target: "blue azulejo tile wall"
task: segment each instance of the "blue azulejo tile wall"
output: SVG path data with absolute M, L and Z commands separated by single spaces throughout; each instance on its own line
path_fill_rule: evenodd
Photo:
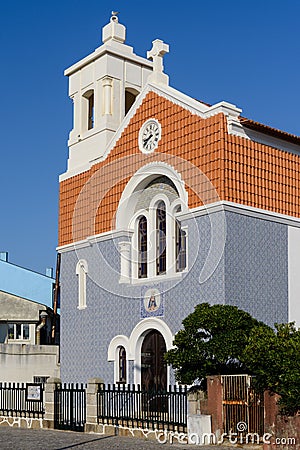
M 164 281 L 162 277 L 158 280 L 145 281 L 141 284 L 119 284 L 120 257 L 118 244 L 126 238 L 108 239 L 83 248 L 63 253 L 61 273 L 61 374 L 63 381 L 85 382 L 92 377 L 100 377 L 111 384 L 114 380 L 114 369 L 113 362 L 108 361 L 108 347 L 114 336 L 123 335 L 129 338 L 136 325 L 152 316 L 163 320 L 174 335 L 181 328 L 183 319 L 194 310 L 194 306 L 202 302 L 234 304 L 271 325 L 275 322 L 287 320 L 287 227 L 277 223 L 233 213 L 216 213 L 186 220 L 182 225 L 188 228 L 188 271 L 180 277 Z M 78 282 L 76 274 L 76 265 L 79 259 L 86 259 L 88 266 L 87 289 L 87 308 L 78 310 Z M 152 313 L 146 313 L 144 299 L 153 291 L 160 293 L 160 306 Z M 133 361 L 129 365 L 129 382 L 133 383 Z M 171 373 L 170 383 L 175 380 Z

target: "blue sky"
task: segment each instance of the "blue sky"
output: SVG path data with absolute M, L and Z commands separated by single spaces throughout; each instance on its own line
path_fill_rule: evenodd
M 1 145 L 1 202 L 0 251 L 9 251 L 11 262 L 42 272 L 48 267 L 55 265 L 57 238 L 58 176 L 66 170 L 68 132 L 72 126 L 72 106 L 67 94 L 67 79 L 62 75 L 65 69 L 101 45 L 101 29 L 109 20 L 112 9 L 120 12 L 119 19 L 127 28 L 127 43 L 133 46 L 137 54 L 144 56 L 151 47 L 152 40 L 159 38 L 170 44 L 170 52 L 165 58 L 165 70 L 170 78 L 170 85 L 195 98 L 211 103 L 226 100 L 242 108 L 244 116 L 300 136 L 299 112 L 300 96 L 299 86 L 300 76 L 300 2 L 296 0 L 238 0 L 227 2 L 223 0 L 178 2 L 153 0 L 149 2 L 90 0 L 26 0 L 1 0 L 0 5 L 0 36 L 1 54 L 0 71 L 1 93 L 0 113 Z

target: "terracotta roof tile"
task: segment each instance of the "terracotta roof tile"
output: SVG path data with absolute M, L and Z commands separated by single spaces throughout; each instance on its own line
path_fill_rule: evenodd
M 201 205 L 205 202 L 214 202 L 217 198 L 300 217 L 300 188 L 299 184 L 300 164 L 298 156 L 227 133 L 225 116 L 220 114 L 203 119 L 150 91 L 138 109 L 105 161 L 94 165 L 90 170 L 61 182 L 60 188 L 59 246 L 113 229 L 116 210 L 123 191 L 130 177 L 143 165 L 153 161 L 164 161 L 171 164 L 180 172 L 188 194 L 189 207 L 193 208 Z M 156 117 L 162 125 L 162 136 L 157 150 L 152 155 L 143 155 L 138 148 L 138 132 L 143 123 L 150 117 Z M 210 181 L 210 187 L 199 175 L 198 168 Z

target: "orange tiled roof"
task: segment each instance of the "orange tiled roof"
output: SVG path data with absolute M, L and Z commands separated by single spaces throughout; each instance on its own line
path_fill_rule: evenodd
M 130 177 L 141 167 L 150 162 L 163 161 L 173 166 L 181 175 L 188 193 L 188 203 L 191 208 L 219 200 L 226 200 L 299 217 L 300 191 L 299 181 L 300 163 L 298 156 L 227 133 L 226 117 L 221 113 L 211 117 L 203 119 L 153 92 L 149 92 L 138 109 L 105 161 L 95 164 L 90 170 L 70 178 L 60 183 L 59 245 L 61 246 L 97 234 L 112 230 L 115 226 L 114 219 L 122 193 Z M 163 132 L 158 148 L 153 154 L 145 155 L 138 148 L 138 132 L 143 123 L 150 117 L 155 117 L 161 124 Z
M 279 138 L 279 139 L 283 139 L 288 141 L 299 145 L 300 143 L 300 137 L 296 135 L 289 133 L 283 131 L 269 126 L 252 120 L 241 116 L 240 121 L 244 127 L 270 135 Z

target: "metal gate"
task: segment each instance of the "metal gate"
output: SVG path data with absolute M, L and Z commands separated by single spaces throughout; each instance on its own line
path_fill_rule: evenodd
M 59 429 L 77 431 L 84 431 L 84 426 L 86 422 L 86 385 L 82 384 L 57 384 L 54 393 L 54 428 Z
M 252 377 L 247 375 L 228 375 L 226 376 L 222 376 L 222 381 L 223 397 L 222 401 L 223 405 L 223 420 L 224 432 L 228 434 L 231 433 L 242 432 L 255 433 L 262 437 L 264 430 L 264 398 L 263 393 L 259 393 L 254 390 Z

